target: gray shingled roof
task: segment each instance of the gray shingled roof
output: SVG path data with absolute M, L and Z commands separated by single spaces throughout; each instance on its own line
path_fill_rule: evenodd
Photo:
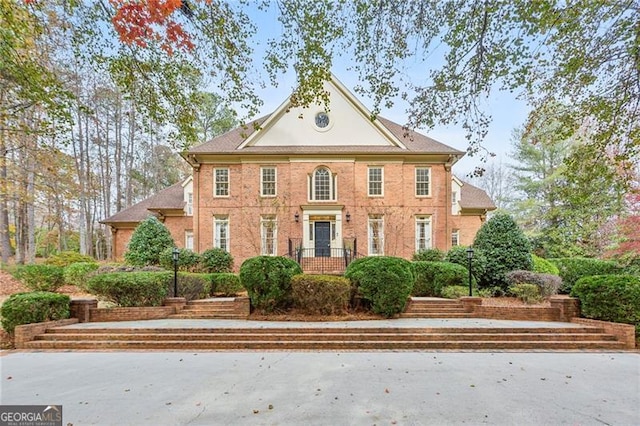
M 152 196 L 101 221 L 101 223 L 109 224 L 114 223 L 140 222 L 154 214 L 151 210 L 181 209 L 185 206 L 182 182 L 179 182 L 169 187 L 164 189 Z
M 463 185 L 461 189 L 459 204 L 462 209 L 478 209 L 495 210 L 496 207 L 491 199 L 485 191 L 468 183 L 463 181 Z
M 460 155 L 464 153 L 419 133 L 407 129 L 400 125 L 382 117 L 378 117 L 378 121 L 406 146 L 407 150 L 394 146 L 351 146 L 347 145 L 333 146 L 248 146 L 238 150 L 239 146 L 254 132 L 254 123 L 259 126 L 270 116 L 265 116 L 250 123 L 245 126 L 241 126 L 189 150 L 188 154 L 227 154 L 231 153 L 242 154 L 301 154 L 330 153 L 351 154 L 374 153 L 400 154 L 405 152 L 428 154 L 447 154 Z

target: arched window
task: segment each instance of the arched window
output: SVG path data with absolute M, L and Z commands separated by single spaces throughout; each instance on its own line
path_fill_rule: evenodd
M 336 178 L 327 167 L 321 167 L 315 170 L 311 178 L 310 187 L 310 200 L 321 201 L 336 201 Z

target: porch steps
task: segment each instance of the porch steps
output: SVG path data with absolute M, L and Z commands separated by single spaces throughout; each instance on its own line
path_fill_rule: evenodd
M 269 327 L 267 322 L 263 328 L 248 327 L 238 328 L 85 328 L 63 327 L 50 329 L 26 344 L 26 349 L 37 350 L 220 350 L 354 350 L 359 351 L 382 350 L 624 350 L 624 344 L 616 340 L 616 336 L 606 334 L 602 328 L 585 326 L 563 327 L 502 328 L 498 327 L 413 327 L 391 328 L 387 327 L 341 328 L 317 326 L 300 327 Z
M 247 307 L 239 306 L 237 299 L 231 297 L 229 298 L 214 298 L 189 301 L 180 312 L 169 316 L 170 319 L 246 319 L 249 312 L 248 299 L 245 300 Z
M 473 314 L 466 312 L 462 304 L 459 300 L 423 297 L 412 297 L 405 310 L 400 316 L 402 318 L 471 318 Z

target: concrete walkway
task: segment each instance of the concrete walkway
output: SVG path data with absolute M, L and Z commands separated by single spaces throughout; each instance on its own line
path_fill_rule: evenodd
M 635 425 L 640 424 L 640 356 L 636 353 L 557 353 L 347 352 L 302 353 L 298 352 L 164 352 L 62 353 L 12 352 L 1 357 L 1 404 L 62 404 L 64 425 L 437 425 L 477 424 L 508 425 Z

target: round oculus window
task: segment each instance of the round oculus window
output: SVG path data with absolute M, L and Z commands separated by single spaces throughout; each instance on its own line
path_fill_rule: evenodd
M 315 119 L 315 123 L 317 127 L 322 129 L 326 128 L 329 124 L 330 120 L 328 114 L 324 112 L 320 112 L 316 114 Z

